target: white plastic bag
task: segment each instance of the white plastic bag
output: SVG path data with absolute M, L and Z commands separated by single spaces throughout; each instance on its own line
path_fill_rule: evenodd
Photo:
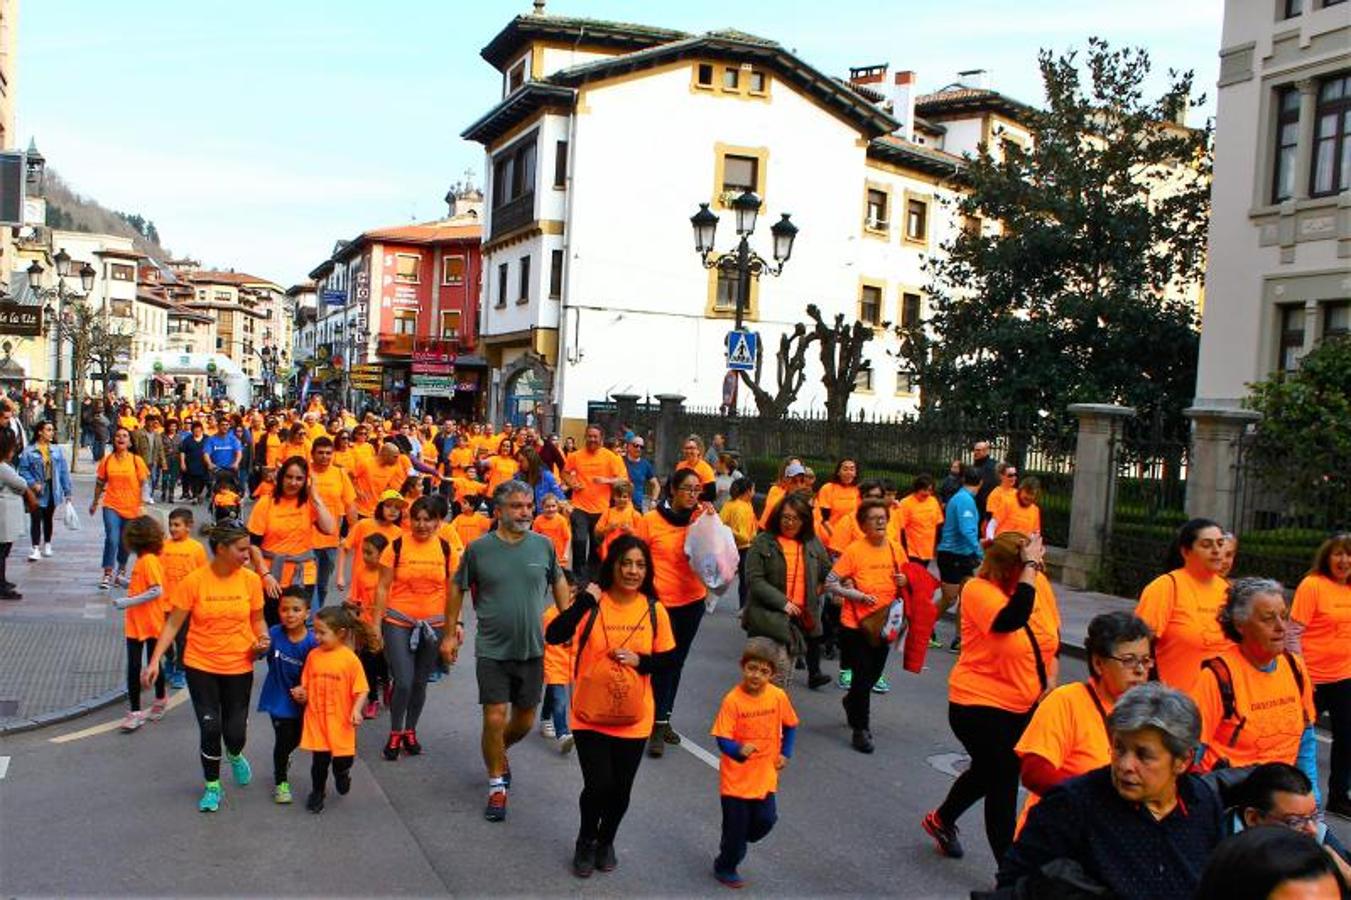
M 63 503 L 62 518 L 63 522 L 67 529 L 71 531 L 77 532 L 81 530 L 82 526 L 78 512 L 76 510 L 72 501 L 68 499 Z
M 685 553 L 694 572 L 711 591 L 720 592 L 734 580 L 737 574 L 738 556 L 734 535 L 730 528 L 720 521 L 716 515 L 706 514 L 699 517 L 688 529 L 685 542 Z

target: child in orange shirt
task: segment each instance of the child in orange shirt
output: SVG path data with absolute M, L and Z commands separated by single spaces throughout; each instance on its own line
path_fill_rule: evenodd
M 459 512 L 452 521 L 452 525 L 459 535 L 465 547 L 485 534 L 492 526 L 492 520 L 478 511 L 480 501 L 479 497 L 469 496 L 461 503 Z
M 568 754 L 572 749 L 575 742 L 568 722 L 569 706 L 569 686 L 572 679 L 574 660 L 572 641 L 562 644 L 546 644 L 543 663 L 545 688 L 539 716 L 541 721 L 541 733 L 544 737 L 553 739 L 560 754 Z M 549 625 L 559 614 L 557 607 L 551 603 L 546 609 L 542 618 L 542 626 L 547 630 Z
M 361 560 L 354 568 L 349 594 L 343 605 L 352 615 L 373 626 L 373 613 L 376 589 L 380 573 L 379 557 L 390 541 L 383 534 L 374 533 L 365 537 L 361 544 Z M 379 712 L 379 689 L 388 683 L 388 670 L 383 654 L 363 647 L 358 653 L 368 684 L 368 691 L 362 713 L 364 719 L 375 719 Z
M 235 478 L 228 474 L 220 474 L 211 503 L 216 523 L 228 519 L 239 519 L 241 515 L 241 495 Z
M 163 598 L 164 571 L 160 558 L 164 542 L 164 531 L 156 519 L 150 516 L 141 516 L 124 525 L 122 542 L 128 551 L 137 557 L 131 573 L 127 596 L 113 601 L 115 608 L 126 611 L 124 621 L 127 659 L 126 680 L 129 712 L 119 725 L 123 732 L 130 733 L 140 728 L 147 719 L 141 710 L 141 667 L 149 658 L 166 620 L 166 605 Z M 151 722 L 163 718 L 166 706 L 166 676 L 162 667 L 154 682 L 155 698 L 148 717 Z
M 742 681 L 724 696 L 711 731 L 721 750 L 719 771 L 722 818 L 721 850 L 714 862 L 714 877 L 727 887 L 740 888 L 745 882 L 736 870 L 746 853 L 747 845 L 765 838 L 777 821 L 775 796 L 779 771 L 785 767 L 793 752 L 798 718 L 786 693 L 772 683 L 780 651 L 776 644 L 768 638 L 749 639 L 741 657 Z
M 546 495 L 543 500 L 541 514 L 534 519 L 532 529 L 548 538 L 553 545 L 560 567 L 566 570 L 570 568 L 569 560 L 571 541 L 571 529 L 567 518 L 561 515 L 559 509 L 559 502 L 556 496 Z
M 270 494 L 275 490 L 276 468 L 266 468 L 263 472 L 258 484 L 251 496 L 255 500 L 266 494 Z
M 748 581 L 745 576 L 747 552 L 758 530 L 751 499 L 754 494 L 754 483 L 747 477 L 736 477 L 730 486 L 729 498 L 719 512 L 719 518 L 733 533 L 739 557 L 738 570 L 742 575 L 738 579 L 738 590 L 739 608 L 744 609 L 748 598 Z
M 351 638 L 361 647 L 374 645 L 374 633 L 370 627 L 341 606 L 330 606 L 319 609 L 314 618 L 314 635 L 317 645 L 306 657 L 299 690 L 292 695 L 305 706 L 300 747 L 312 751 L 312 788 L 305 807 L 315 815 L 323 811 L 329 769 L 331 764 L 337 793 L 347 795 L 351 785 L 351 770 L 356 750 L 356 729 L 363 720 L 361 707 L 369 686 L 360 661 L 347 642 Z
M 600 558 L 604 560 L 610 546 L 620 535 L 634 532 L 641 514 L 632 504 L 633 485 L 627 480 L 618 480 L 612 486 L 612 505 L 603 512 L 595 529 L 596 539 L 601 541 Z

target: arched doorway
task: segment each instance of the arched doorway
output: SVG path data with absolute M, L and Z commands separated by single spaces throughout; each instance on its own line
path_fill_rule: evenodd
M 529 366 L 512 375 L 506 384 L 504 395 L 504 421 L 517 427 L 528 426 L 538 428 L 545 427 L 545 421 L 548 417 L 549 389 L 545 372 L 534 366 Z

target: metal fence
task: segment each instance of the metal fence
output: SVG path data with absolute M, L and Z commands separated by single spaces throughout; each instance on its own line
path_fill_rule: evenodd
M 1110 529 L 1100 588 L 1126 596 L 1136 596 L 1147 583 L 1160 574 L 1168 547 L 1179 526 L 1186 521 L 1186 484 L 1191 448 L 1188 433 L 1166 429 L 1159 419 L 1147 420 L 1128 418 L 1122 423 L 1121 435 L 1110 445 L 1116 476 L 1115 490 L 1109 515 Z

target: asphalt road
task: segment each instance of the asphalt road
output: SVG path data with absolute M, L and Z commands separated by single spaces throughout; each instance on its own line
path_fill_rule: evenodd
M 5 740 L 0 751 L 0 860 L 2 895 L 253 895 L 262 896 L 481 895 L 700 896 L 726 893 L 710 876 L 719 836 L 717 777 L 709 729 L 720 696 L 735 682 L 742 634 L 729 608 L 705 619 L 683 678 L 674 724 L 687 741 L 660 760 L 644 759 L 618 842 L 619 869 L 581 882 L 569 873 L 581 778 L 575 757 L 561 757 L 536 733 L 512 751 L 513 785 L 507 822 L 491 825 L 480 815 L 487 784 L 479 753 L 479 717 L 471 665 L 467 659 L 431 690 L 419 733 L 425 754 L 388 763 L 378 754 L 385 731 L 384 717 L 362 727 L 352 792 L 329 800 L 323 815 L 308 814 L 300 801 L 309 784 L 309 754 L 297 752 L 291 772 L 298 803 L 280 808 L 270 800 L 271 731 L 266 714 L 252 715 L 247 753 L 254 766 L 254 784 L 236 788 L 225 774 L 225 804 L 215 816 L 195 811 L 201 785 L 192 712 L 184 696 L 162 721 L 131 735 L 97 728 L 120 717 L 120 709 Z M 984 840 L 979 806 L 961 821 L 968 853 L 960 862 L 939 857 L 918 823 L 945 793 L 962 750 L 946 725 L 945 681 L 954 657 L 940 650 L 920 676 L 903 673 L 894 654 L 887 668 L 894 690 L 874 700 L 875 755 L 863 756 L 849 748 L 838 688 L 807 691 L 800 677 L 792 692 L 802 723 L 795 757 L 780 781 L 778 826 L 741 866 L 751 895 L 957 897 L 991 886 L 994 864 Z M 1082 663 L 1066 659 L 1062 679 L 1083 677 Z

